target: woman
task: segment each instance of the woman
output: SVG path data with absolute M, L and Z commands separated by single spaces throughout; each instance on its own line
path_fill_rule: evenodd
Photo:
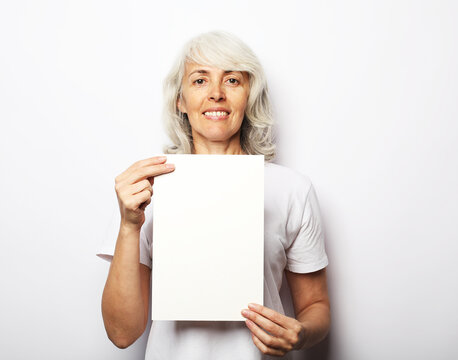
M 257 359 L 283 356 L 290 359 L 291 351 L 313 346 L 326 336 L 330 325 L 330 311 L 326 282 L 326 268 L 328 261 L 325 251 L 318 204 L 313 186 L 308 178 L 291 169 L 271 163 L 275 155 L 275 147 L 272 141 L 272 120 L 266 80 L 259 61 L 249 48 L 233 35 L 223 32 L 209 32 L 190 40 L 164 83 L 166 124 L 173 145 L 165 148 L 165 153 L 220 154 L 263 154 L 265 158 L 265 236 L 264 305 L 255 304 L 241 311 L 247 322 L 153 321 L 146 352 L 146 359 Z M 119 232 L 114 252 L 107 250 L 99 252 L 100 256 L 112 261 L 102 299 L 102 313 L 108 337 L 118 347 L 125 348 L 134 342 L 144 331 L 148 322 L 149 296 L 151 274 L 152 212 L 144 212 L 151 200 L 155 176 L 174 171 L 174 164 L 166 164 L 166 157 L 153 157 L 135 163 L 115 179 L 121 218 Z M 284 271 L 291 291 L 296 318 L 285 316 L 279 293 Z

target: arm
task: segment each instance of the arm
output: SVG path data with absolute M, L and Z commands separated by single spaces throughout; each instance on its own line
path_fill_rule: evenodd
M 302 274 L 295 273 L 285 270 L 285 274 L 290 288 L 295 312 L 296 318 L 301 324 L 305 332 L 305 342 L 300 349 L 305 349 L 309 348 L 323 340 L 328 333 L 330 326 L 330 307 L 327 289 L 326 274 L 326 268 L 315 272 Z
M 150 268 L 144 265 L 139 262 L 139 242 L 140 230 L 134 230 L 120 226 L 120 229 L 115 251 L 103 293 L 102 300 L 102 312 L 105 328 L 109 338 L 118 348 L 125 348 L 129 346 L 139 338 L 145 330 L 148 319 L 150 278 L 151 274 Z
M 139 245 L 141 229 L 146 219 L 144 209 L 150 204 L 153 192 L 152 185 L 156 176 L 174 171 L 174 164 L 164 164 L 166 157 L 156 156 L 136 162 L 115 178 L 115 188 L 120 209 L 121 221 L 119 233 L 107 280 L 102 297 L 102 314 L 108 337 L 117 347 L 126 348 L 138 339 L 144 331 L 148 320 L 149 294 L 151 271 L 147 266 L 140 263 L 140 252 Z

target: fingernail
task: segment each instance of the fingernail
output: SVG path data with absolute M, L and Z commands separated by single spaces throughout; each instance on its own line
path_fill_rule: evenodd
M 175 165 L 173 164 L 165 164 L 165 167 L 168 168 L 175 168 Z
M 158 156 L 158 161 L 162 161 L 166 160 L 166 157 L 164 156 L 160 156 L 159 158 Z
M 259 307 L 257 305 L 253 303 L 250 303 L 249 302 L 248 307 L 252 309 L 256 309 Z

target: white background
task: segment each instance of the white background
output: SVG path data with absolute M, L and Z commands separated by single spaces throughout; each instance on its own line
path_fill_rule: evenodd
M 0 198 L 1 223 L 0 230 L 0 357 L 6 359 L 142 359 L 146 336 L 125 351 L 115 348 L 106 337 L 100 310 L 100 301 L 109 265 L 94 254 L 104 236 L 116 202 L 113 179 L 135 161 L 159 154 L 166 139 L 160 119 L 162 80 L 183 43 L 193 35 L 215 29 L 230 30 L 251 46 L 265 67 L 275 109 L 278 155 L 276 162 L 308 175 L 316 187 L 326 227 L 329 281 L 333 322 L 328 339 L 308 353 L 310 359 L 354 360 L 379 359 L 450 359 L 458 357 L 456 340 L 458 291 L 457 239 L 458 199 L 457 51 L 458 5 L 453 1 L 278 1 L 184 2 L 123 1 L 2 1 L 0 7 L 0 153 L 1 165 Z

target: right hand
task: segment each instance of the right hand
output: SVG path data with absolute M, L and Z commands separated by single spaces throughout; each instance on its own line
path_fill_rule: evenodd
M 144 211 L 147 205 L 151 203 L 151 199 L 153 192 L 152 186 L 154 182 L 154 177 L 162 174 L 169 173 L 175 170 L 173 164 L 165 164 L 166 158 L 161 159 L 160 155 L 146 159 L 138 161 L 133 164 L 126 170 L 115 178 L 115 187 L 121 214 L 121 226 L 139 231 L 145 220 L 145 216 Z M 173 165 L 172 169 L 165 166 L 167 165 Z

